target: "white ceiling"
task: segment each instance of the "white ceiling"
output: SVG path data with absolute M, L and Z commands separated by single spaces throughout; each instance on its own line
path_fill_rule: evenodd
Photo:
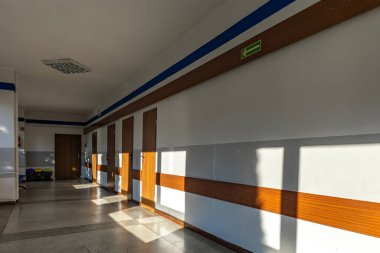
M 193 26 L 213 9 L 220 5 L 224 0 L 92 0 L 0 0 L 0 67 L 9 68 L 17 70 L 17 85 L 20 107 L 28 111 L 40 111 L 85 114 L 95 107 L 105 96 L 125 83 L 131 75 L 139 70 L 189 28 Z M 93 72 L 82 74 L 65 75 L 42 64 L 43 59 L 71 58 L 91 68 Z

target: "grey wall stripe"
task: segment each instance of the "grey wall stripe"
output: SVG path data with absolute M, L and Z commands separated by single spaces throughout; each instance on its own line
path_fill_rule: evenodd
M 300 148 L 307 146 L 334 145 L 371 144 L 380 143 L 380 134 L 371 134 L 367 135 L 313 138 L 267 141 L 234 143 L 210 145 L 202 145 L 170 148 L 159 148 L 157 151 L 157 172 L 160 173 L 164 170 L 162 163 L 162 153 L 166 151 L 186 151 L 185 172 L 187 177 L 191 177 L 212 180 L 251 185 L 257 185 L 259 179 L 257 173 L 257 164 L 260 162 L 257 153 L 258 149 L 263 148 L 283 148 L 282 175 L 283 173 L 283 189 L 294 191 L 298 191 L 299 159 Z M 141 160 L 136 155 L 133 159 Z M 134 164 L 138 165 L 138 161 L 134 161 Z
M 55 165 L 55 152 L 53 151 L 27 151 L 26 154 L 26 167 L 54 167 Z

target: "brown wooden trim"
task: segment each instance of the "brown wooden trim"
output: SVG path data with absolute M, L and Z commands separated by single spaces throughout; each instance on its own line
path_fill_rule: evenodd
M 98 171 L 107 172 L 107 166 L 105 165 L 98 165 L 97 168 Z
M 122 168 L 120 167 L 115 167 L 115 175 L 118 175 L 119 176 Z
M 141 170 L 138 170 L 132 169 L 132 178 L 136 180 L 140 180 L 141 176 Z
M 91 165 L 92 171 L 92 180 L 95 181 L 97 180 L 97 166 L 98 162 L 97 157 L 98 159 L 97 150 L 97 132 L 93 132 L 91 137 L 92 143 L 91 142 L 92 151 L 91 158 L 91 162 L 93 166 L 93 168 Z
M 371 202 L 333 197 L 320 195 L 261 187 L 217 181 L 157 173 L 156 178 L 157 185 L 208 197 L 225 201 L 291 217 L 324 225 L 363 234 L 380 238 L 380 203 Z
M 156 176 L 156 184 L 162 186 L 163 186 L 181 191 L 185 191 L 185 177 L 181 176 L 165 174 L 161 173 L 157 173 Z
M 256 59 L 322 31 L 360 14 L 380 6 L 380 0 L 352 0 L 348 1 L 338 0 L 323 0 L 300 12 L 256 36 L 250 39 L 202 65 L 162 87 L 127 105 L 84 129 L 84 133 L 86 134 L 98 128 L 111 123 L 136 111 L 203 82 L 241 65 Z M 240 59 L 240 53 L 242 49 L 258 40 L 262 40 L 262 50 L 252 57 L 248 57 L 243 60 Z

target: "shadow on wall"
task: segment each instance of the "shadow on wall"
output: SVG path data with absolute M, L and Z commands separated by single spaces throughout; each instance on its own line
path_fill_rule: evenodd
M 275 252 L 263 242 L 262 218 L 260 213 L 261 203 L 257 195 L 259 191 L 250 191 L 248 196 L 235 195 L 230 187 L 238 184 L 259 185 L 259 180 L 257 171 L 258 159 L 262 152 L 258 150 L 252 143 L 240 143 L 238 144 L 204 145 L 175 148 L 171 150 L 167 148 L 158 150 L 157 167 L 157 173 L 181 175 L 185 176 L 182 182 L 175 183 L 183 186 L 183 191 L 178 191 L 165 187 L 157 187 L 157 202 L 159 209 L 185 221 L 185 222 L 232 243 L 254 251 L 255 253 L 268 252 Z M 226 200 L 236 203 L 240 202 L 241 198 L 250 202 L 257 209 L 241 205 L 232 204 Z M 229 182 L 235 184 L 226 184 L 222 182 Z
M 183 220 L 192 225 L 232 243 L 257 253 L 284 253 L 305 252 L 304 244 L 298 244 L 297 241 L 313 240 L 313 233 L 309 234 L 306 230 L 299 231 L 298 220 L 300 207 L 303 212 L 314 212 L 300 205 L 298 191 L 324 195 L 378 202 L 375 192 L 378 188 L 369 175 L 376 175 L 380 161 L 380 134 L 351 136 L 315 138 L 228 144 L 206 145 L 158 149 L 157 157 L 157 173 L 185 176 L 182 182 L 185 192 L 157 186 L 157 208 Z M 327 220 L 331 218 L 329 213 L 322 212 L 313 214 Z M 359 191 L 361 185 L 367 185 L 366 192 Z M 347 188 L 356 189 L 356 192 L 347 192 Z M 325 246 L 314 244 L 316 248 Z M 270 189 L 274 189 L 275 193 L 270 193 Z M 323 240 L 331 240 L 325 236 Z

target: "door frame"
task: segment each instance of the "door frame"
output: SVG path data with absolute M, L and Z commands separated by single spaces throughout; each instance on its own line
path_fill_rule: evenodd
M 155 203 L 154 201 L 155 197 L 156 175 L 156 170 L 157 136 L 157 108 L 155 108 L 150 110 L 143 113 L 143 125 L 142 158 L 142 168 L 141 172 L 142 188 L 141 205 L 149 209 L 153 210 L 155 207 Z
M 107 162 L 107 188 L 113 192 L 115 192 L 115 182 L 116 168 L 115 164 L 116 160 L 115 158 L 116 154 L 115 139 L 115 130 L 116 132 L 115 124 L 112 124 L 107 126 L 107 158 L 106 156 Z M 110 138 L 112 138 L 112 143 L 110 143 Z M 113 134 L 110 134 L 112 130 Z M 112 152 L 110 154 L 110 151 L 114 151 Z M 110 144 L 114 143 L 113 144 L 113 145 Z
M 132 199 L 133 193 L 133 180 L 132 176 L 133 162 L 133 152 L 134 118 L 133 116 L 130 117 L 122 121 L 122 167 L 120 173 L 122 179 L 121 186 L 121 190 L 122 194 L 126 194 L 130 200 Z
M 96 131 L 92 133 L 92 140 L 91 146 L 92 144 L 91 154 L 92 172 L 92 181 L 95 182 L 93 181 L 97 182 L 97 174 L 98 168 L 97 164 L 98 164 L 97 158 L 98 160 L 97 147 L 97 133 Z

